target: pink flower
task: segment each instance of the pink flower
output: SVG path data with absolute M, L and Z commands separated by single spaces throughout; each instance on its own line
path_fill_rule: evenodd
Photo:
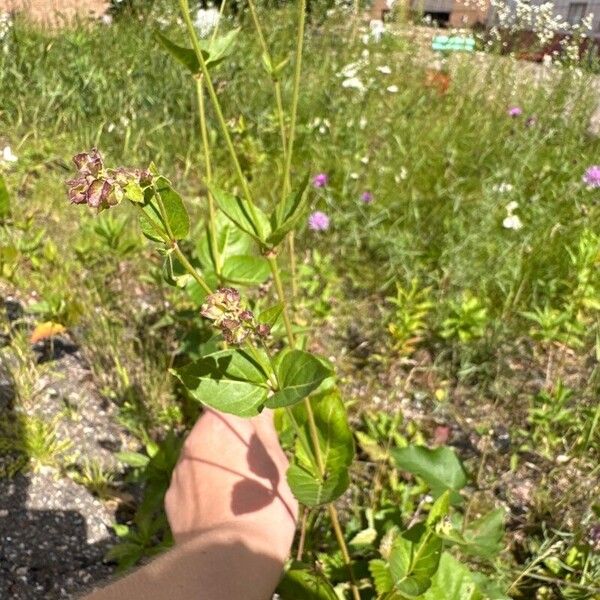
M 508 112 L 508 115 L 514 118 L 521 116 L 523 112 L 522 108 L 521 108 L 517 106 L 512 106 L 514 107 L 509 108 L 507 112 Z
M 600 188 L 600 165 L 591 165 L 585 172 L 583 179 L 583 183 L 587 184 L 588 188 Z
M 320 173 L 316 175 L 315 175 L 313 179 L 313 186 L 316 188 L 323 188 L 327 186 L 328 182 L 328 175 L 325 173 Z
M 308 223 L 309 228 L 314 231 L 324 231 L 328 229 L 330 225 L 330 220 L 328 216 L 324 213 L 320 211 L 315 211 L 309 216 Z
M 362 193 L 360 198 L 362 202 L 366 204 L 370 204 L 373 200 L 374 198 L 372 193 L 371 192 L 367 190 Z

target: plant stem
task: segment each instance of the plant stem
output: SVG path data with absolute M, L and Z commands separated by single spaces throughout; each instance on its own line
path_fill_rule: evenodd
M 273 277 L 278 297 L 283 306 L 282 314 L 290 347 L 295 348 L 295 339 L 289 314 L 287 302 L 280 275 L 279 270 L 275 256 L 269 256 L 268 260 Z
M 328 510 L 336 538 L 342 554 L 343 559 L 347 567 L 351 584 L 351 588 L 354 600 L 360 600 L 360 595 L 355 580 L 350 557 L 340 524 L 336 508 L 333 503 L 328 503 Z M 310 453 L 314 459 L 320 475 L 323 480 L 326 474 L 326 469 L 321 451 L 320 443 L 318 435 L 318 431 L 309 397 L 304 398 L 304 404 L 307 414 L 310 436 L 314 451 Z M 293 348 L 295 345 L 295 340 L 288 312 L 288 308 L 276 259 L 273 255 L 268 258 L 279 300 L 283 306 L 283 316 L 288 338 L 289 345 Z M 288 415 L 292 412 L 288 410 Z
M 282 97 L 281 84 L 278 77 L 272 79 L 274 88 L 274 92 L 276 103 L 277 113 L 283 150 L 284 164 L 287 151 L 287 146 L 283 106 Z M 262 52 L 268 60 L 273 67 L 273 59 L 266 42 L 258 16 L 254 0 L 247 0 L 258 37 Z M 284 172 L 284 187 L 286 184 Z
M 203 289 L 203 290 L 209 294 L 213 293 L 211 289 L 206 282 L 189 261 L 183 253 L 180 248 L 176 240 L 172 240 L 172 246 L 173 250 L 177 257 L 179 261 L 185 269 L 197 282 Z
M 196 77 L 196 88 L 199 116 L 205 166 L 205 178 L 207 185 L 210 185 L 212 178 L 212 168 L 210 156 L 210 150 L 207 127 L 203 85 L 201 77 Z M 213 197 L 209 187 L 207 193 L 209 216 L 209 238 L 211 251 L 215 266 L 215 271 L 218 277 L 222 267 L 220 254 L 218 246 L 216 228 L 216 215 Z
M 248 183 L 244 175 L 236 152 L 213 84 L 201 49 L 196 31 L 190 15 L 188 0 L 179 0 L 179 3 L 188 34 L 201 69 L 204 80 L 223 136 L 230 155 L 245 198 L 248 202 L 253 221 L 258 223 L 254 202 L 249 187 Z

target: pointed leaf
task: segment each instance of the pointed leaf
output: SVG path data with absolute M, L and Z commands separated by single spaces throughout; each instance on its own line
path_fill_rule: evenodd
M 224 262 L 222 270 L 222 276 L 227 280 L 234 283 L 244 285 L 258 285 L 264 282 L 270 276 L 270 268 L 267 260 L 261 257 L 245 255 L 246 256 L 234 256 L 230 257 Z
M 300 350 L 284 350 L 274 360 L 275 371 L 280 389 L 268 399 L 267 406 L 271 408 L 275 408 L 293 405 L 307 396 L 319 386 L 333 372 L 323 362 L 310 353 Z
M 347 469 L 341 469 L 333 472 L 324 480 L 318 475 L 316 470 L 296 464 L 292 464 L 288 469 L 287 474 L 287 480 L 291 490 L 298 501 L 307 506 L 314 507 L 332 502 L 341 496 L 348 487 L 350 482 Z
M 256 206 L 252 207 L 248 201 L 237 197 L 232 194 L 211 186 L 210 189 L 217 204 L 224 214 L 242 230 L 250 235 L 260 242 L 264 242 L 270 233 L 270 225 L 267 216 Z
M 269 245 L 276 245 L 280 243 L 288 232 L 292 230 L 302 217 L 305 211 L 307 195 L 305 193 L 308 182 L 308 174 L 303 179 L 301 184 L 298 190 L 287 197 L 284 202 L 280 202 L 272 214 L 270 218 L 272 232 L 266 240 Z
M 395 539 L 391 551 L 389 562 L 395 589 L 409 598 L 415 598 L 424 593 L 431 585 L 433 576 L 438 568 L 443 542 L 432 530 L 419 523 Z
M 224 350 L 207 356 L 174 372 L 189 391 L 192 397 L 201 402 L 218 410 L 244 417 L 253 416 L 259 413 L 267 396 L 266 375 L 263 369 L 247 354 L 241 350 Z
M 379 559 L 374 559 L 369 562 L 369 569 L 373 578 L 377 594 L 380 595 L 392 591 L 394 585 L 390 569 L 386 561 Z
M 463 467 L 453 450 L 447 447 L 440 447 L 433 450 L 423 446 L 412 445 L 407 447 L 395 449 L 391 452 L 398 468 L 409 472 L 422 478 L 430 487 L 434 496 L 438 497 L 446 490 L 452 490 L 451 502 L 456 503 L 461 501 L 460 496 L 456 493 L 466 485 L 467 477 Z
M 200 66 L 196 55 L 193 49 L 180 46 L 176 44 L 159 31 L 155 31 L 154 35 L 157 40 L 174 58 L 188 69 L 194 76 L 200 72 Z M 207 53 L 204 59 L 208 58 Z
M 155 186 L 164 206 L 167 221 L 175 240 L 182 239 L 188 236 L 190 228 L 190 222 L 188 213 L 180 196 L 172 187 L 169 181 L 163 177 L 158 177 L 155 182 Z
M 422 600 L 439 600 L 442 598 L 445 600 L 483 600 L 484 598 L 476 583 L 470 570 L 464 565 L 454 558 L 447 551 L 441 554 L 438 570 L 432 580 L 432 585 L 422 597 Z
M 286 572 L 276 591 L 281 600 L 338 600 L 338 597 L 330 584 L 322 577 L 305 569 L 293 568 Z
M 208 67 L 217 65 L 230 55 L 233 51 L 236 40 L 241 28 L 237 28 L 215 38 L 203 39 L 200 40 L 200 45 L 203 51 L 203 56 L 206 55 L 206 64 Z
M 464 532 L 464 538 L 465 544 L 462 548 L 466 553 L 491 560 L 502 550 L 503 544 L 502 542 L 504 534 L 504 520 L 505 514 L 502 509 L 496 509 L 485 514 L 468 524 Z

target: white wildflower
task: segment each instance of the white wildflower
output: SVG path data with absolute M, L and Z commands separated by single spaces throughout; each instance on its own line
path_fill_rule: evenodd
M 369 25 L 371 38 L 376 42 L 379 42 L 385 32 L 385 25 L 380 19 L 374 19 L 370 21 Z
M 502 223 L 503 227 L 507 229 L 516 230 L 520 230 L 523 225 L 519 217 L 516 215 L 511 214 L 504 219 Z
M 198 32 L 199 36 L 203 38 L 208 37 L 213 30 L 218 25 L 220 18 L 220 11 L 212 6 L 211 8 L 198 10 L 194 24 Z
M 12 163 L 17 162 L 18 158 L 12 151 L 11 147 L 9 146 L 5 146 L 2 153 L 2 160 L 3 162 Z
M 351 172 L 349 176 L 350 176 L 350 178 L 354 180 L 358 180 L 359 178 L 359 174 L 355 172 Z
M 361 116 L 360 120 L 359 121 L 359 126 L 361 130 L 364 130 L 368 122 L 366 118 L 367 117 Z
M 360 162 L 366 165 L 369 163 L 369 157 L 367 156 L 363 156 L 360 160 Z
M 384 66 L 379 66 L 375 69 L 379 72 L 386 75 L 391 74 L 392 71 L 390 67 L 386 65 L 382 65 Z
M 346 88 L 355 89 L 362 91 L 366 88 L 365 87 L 361 80 L 356 77 L 350 77 L 352 78 L 345 79 L 342 83 L 342 87 Z
M 399 89 L 397 85 L 391 85 L 386 88 L 386 90 L 390 93 L 396 93 L 400 90 Z
M 519 207 L 518 202 L 514 201 L 510 201 L 505 207 L 508 214 L 510 215 Z
M 109 14 L 105 13 L 100 18 L 101 23 L 104 25 L 108 26 L 112 25 L 113 21 L 113 17 Z
M 511 192 L 513 189 L 513 185 L 509 183 L 505 182 L 500 182 L 502 183 L 496 184 L 492 187 L 492 191 L 496 193 L 503 194 Z

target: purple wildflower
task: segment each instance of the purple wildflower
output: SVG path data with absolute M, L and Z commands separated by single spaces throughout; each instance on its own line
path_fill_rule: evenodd
M 590 188 L 600 188 L 600 165 L 591 165 L 586 171 L 583 177 L 583 182 Z
M 362 202 L 366 204 L 370 204 L 373 200 L 374 198 L 372 192 L 371 192 L 367 190 L 362 193 L 360 198 Z
M 535 116 L 531 116 L 529 117 L 528 117 L 525 123 L 526 126 L 529 127 L 534 127 L 537 123 L 537 119 Z
M 330 225 L 330 220 L 328 216 L 324 213 L 319 211 L 315 211 L 309 216 L 308 223 L 310 229 L 314 231 L 324 231 L 328 229 Z
M 522 108 L 521 108 L 517 106 L 514 106 L 509 108 L 507 112 L 509 116 L 515 118 L 521 116 L 523 112 Z
M 328 175 L 325 173 L 320 173 L 316 175 L 315 175 L 313 179 L 313 186 L 316 188 L 323 188 L 327 186 L 328 182 Z

